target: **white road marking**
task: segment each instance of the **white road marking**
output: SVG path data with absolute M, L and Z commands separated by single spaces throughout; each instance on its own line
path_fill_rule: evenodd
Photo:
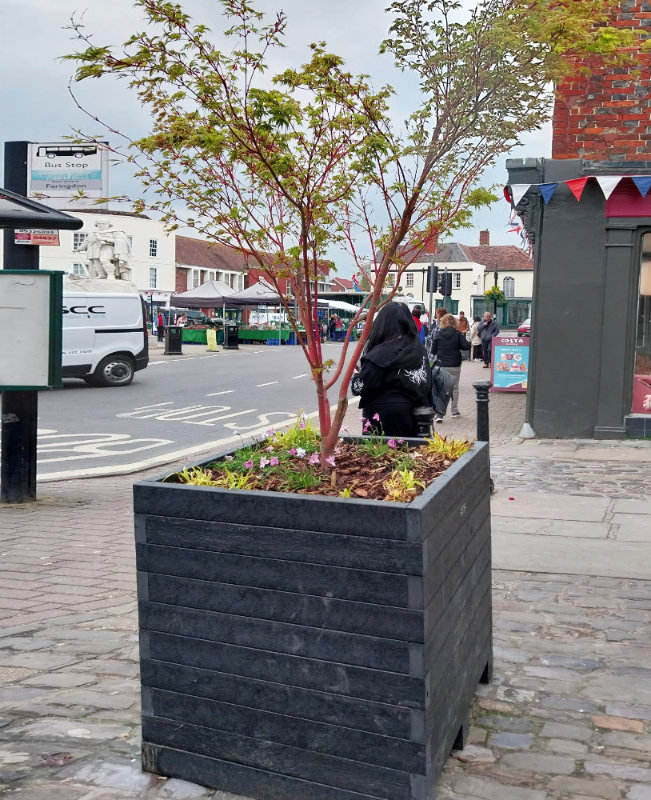
M 292 379 L 299 379 L 307 376 L 307 373 L 303 373 L 295 376 L 292 376 Z
M 233 393 L 234 390 L 226 390 L 222 391 L 213 393 L 210 393 L 206 395 L 207 397 L 224 395 L 226 394 Z
M 271 381 L 273 382 L 269 382 L 256 385 L 256 388 L 259 388 L 276 384 L 280 383 L 277 381 Z

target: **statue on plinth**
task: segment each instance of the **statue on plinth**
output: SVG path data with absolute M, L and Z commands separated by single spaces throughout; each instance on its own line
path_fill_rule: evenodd
M 81 244 L 78 249 L 87 253 L 86 268 L 90 279 L 110 279 L 131 281 L 130 256 L 130 246 L 128 237 L 125 232 L 112 227 L 108 222 L 95 222 L 95 228 Z

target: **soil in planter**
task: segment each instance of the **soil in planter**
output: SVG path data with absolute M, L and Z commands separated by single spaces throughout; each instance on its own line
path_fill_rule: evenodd
M 472 445 L 466 442 L 449 442 L 436 436 L 444 452 L 438 452 L 428 445 L 418 446 L 403 444 L 376 449 L 360 446 L 359 442 L 340 442 L 335 452 L 335 465 L 324 468 L 319 464 L 310 463 L 308 452 L 301 458 L 285 459 L 281 453 L 261 444 L 249 463 L 254 464 L 242 471 L 237 467 L 238 474 L 246 474 L 246 485 L 238 487 L 224 480 L 225 470 L 234 468 L 228 461 L 220 461 L 195 471 L 189 470 L 169 476 L 166 482 L 224 486 L 234 488 L 330 496 L 355 497 L 376 500 L 408 502 L 417 496 Z M 269 464 L 275 455 L 279 464 Z M 260 469 L 260 458 L 266 460 Z

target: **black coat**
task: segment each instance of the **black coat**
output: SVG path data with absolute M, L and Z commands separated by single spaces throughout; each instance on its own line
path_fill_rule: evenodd
M 500 331 L 498 324 L 493 320 L 487 323 L 482 320 L 478 325 L 477 332 L 482 342 L 489 341 L 494 337 L 498 335 Z
M 463 333 L 462 335 L 455 327 L 449 327 L 445 328 L 440 328 L 434 335 L 432 341 L 432 354 L 442 367 L 456 367 L 460 366 L 462 361 L 461 350 L 470 350 L 470 344 Z
M 390 436 L 416 436 L 417 427 L 413 412 L 414 407 L 430 405 L 431 372 L 426 351 L 420 341 L 406 336 L 379 344 L 362 357 L 359 384 L 361 388 L 360 403 L 364 419 L 370 422 L 374 431 Z M 379 420 L 372 420 L 377 413 Z

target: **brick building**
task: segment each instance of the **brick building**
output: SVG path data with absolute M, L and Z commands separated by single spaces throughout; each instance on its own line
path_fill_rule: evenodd
M 651 50 L 635 52 L 635 67 L 607 66 L 594 56 L 578 64 L 576 73 L 558 86 L 553 119 L 552 157 L 507 160 L 510 200 L 523 220 L 534 249 L 534 277 L 530 377 L 527 401 L 527 423 L 537 436 L 602 438 L 651 435 Z M 651 0 L 621 0 L 613 6 L 611 24 L 638 29 L 650 37 Z

